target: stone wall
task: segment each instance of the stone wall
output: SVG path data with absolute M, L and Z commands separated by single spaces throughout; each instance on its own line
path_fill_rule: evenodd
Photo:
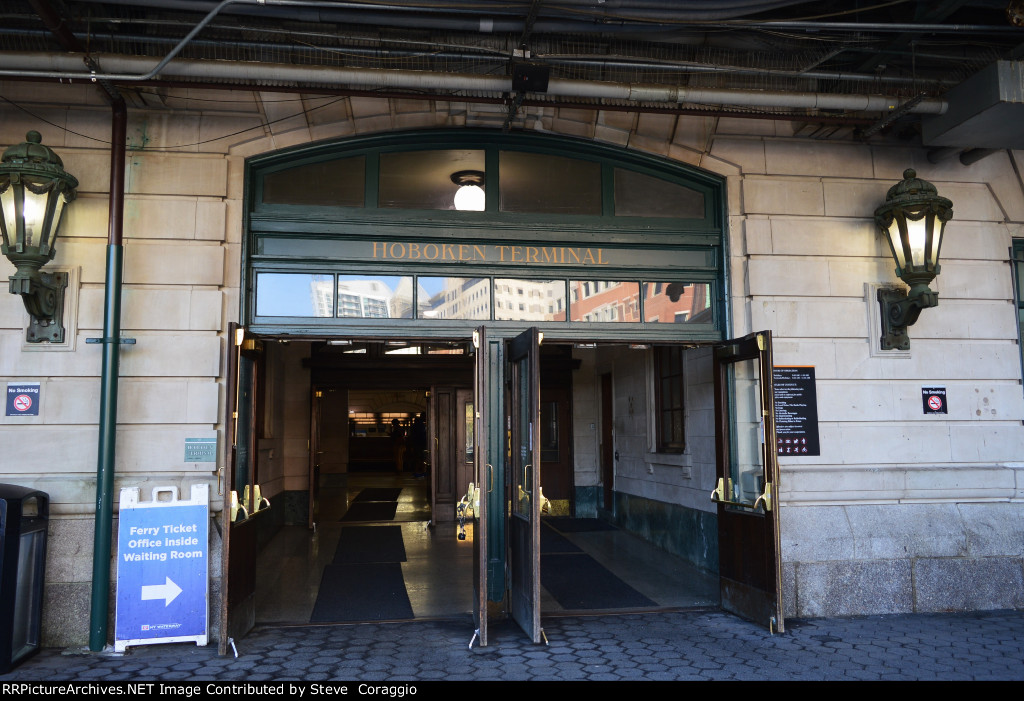
M 880 137 L 868 146 L 836 134 L 831 141 L 802 138 L 791 122 L 530 107 L 516 126 L 616 144 L 707 169 L 727 178 L 731 334 L 772 329 L 777 364 L 814 365 L 817 373 L 822 455 L 781 459 L 783 554 L 790 614 L 1019 605 L 1024 397 L 1008 251 L 1012 236 L 1024 235 L 1021 152 L 997 153 L 969 167 L 954 160 L 930 165 L 924 150 Z M 122 351 L 116 462 L 117 486 L 188 485 L 206 480 L 217 494 L 216 464 L 182 462 L 184 437 L 223 436 L 226 324 L 239 318 L 244 158 L 293 145 L 392 130 L 468 126 L 501 128 L 505 108 L 467 103 L 166 88 L 146 108 L 130 109 L 126 188 L 123 335 L 138 339 Z M 41 489 L 53 498 L 48 598 L 88 588 L 89 528 L 94 507 L 100 347 L 84 341 L 101 335 L 109 168 L 110 115 L 89 86 L 36 85 L 0 82 L 4 96 L 35 114 L 0 106 L 0 142 L 19 143 L 28 129 L 38 129 L 81 183 L 78 200 L 69 209 L 55 264 L 76 278 L 69 295 L 70 340 L 65 347 L 28 347 L 23 343 L 24 313 L 18 298 L 0 294 L 0 380 L 40 381 L 43 411 L 33 418 L 0 417 L 0 432 L 7 446 L 1 480 Z M 937 282 L 941 303 L 911 328 L 911 352 L 883 354 L 872 349 L 870 285 L 895 282 L 889 255 L 874 231 L 871 214 L 906 167 L 913 167 L 955 203 Z M 714 475 L 702 433 L 689 463 L 648 456 L 646 366 L 642 352 L 624 350 L 594 355 L 594 372 L 614 371 L 617 446 L 630 460 L 617 469 L 617 491 L 706 513 Z M 298 427 L 276 443 L 271 491 L 304 490 L 305 446 Z M 920 408 L 921 386 L 946 386 L 950 415 L 924 416 Z M 87 616 L 67 622 L 49 618 L 44 642 L 86 637 Z M 574 419 L 577 459 L 597 456 L 589 419 Z M 590 489 L 600 484 L 595 465 L 579 462 L 577 485 Z M 985 598 L 968 586 L 986 573 L 1002 593 Z M 706 401 L 697 403 L 688 419 L 694 431 L 707 431 Z M 943 598 L 932 584 L 948 576 L 964 584 Z M 940 533 L 919 548 L 903 542 L 917 533 Z M 858 587 L 864 580 L 892 588 L 888 597 Z M 280 388 L 287 402 L 299 406 L 298 389 Z M 843 524 L 841 544 L 823 524 Z M 0 276 L 13 272 L 3 259 Z

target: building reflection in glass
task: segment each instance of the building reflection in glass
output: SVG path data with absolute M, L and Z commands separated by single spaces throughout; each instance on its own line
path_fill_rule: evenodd
M 337 285 L 337 316 L 345 318 L 412 318 L 412 277 L 339 275 Z
M 333 291 L 334 275 L 326 274 L 259 273 L 256 280 L 256 315 L 261 316 L 296 317 L 333 317 Z
M 712 314 L 711 285 L 706 283 L 661 282 L 657 283 L 646 282 L 644 286 L 644 321 L 651 323 L 713 323 Z
M 570 281 L 570 321 L 605 322 L 641 322 L 639 303 L 639 283 L 620 281 Z
M 545 280 L 510 278 L 471 278 L 437 276 L 388 276 L 292 273 L 259 273 L 256 277 L 256 312 L 258 316 L 382 319 L 497 320 L 542 322 L 655 323 L 713 324 L 711 283 L 610 281 L 606 280 Z
M 498 278 L 495 281 L 495 320 L 543 321 L 566 321 L 565 280 L 541 280 Z
M 457 319 L 490 320 L 490 280 L 486 278 L 428 277 L 419 277 L 420 292 L 418 307 L 418 317 L 429 319 Z

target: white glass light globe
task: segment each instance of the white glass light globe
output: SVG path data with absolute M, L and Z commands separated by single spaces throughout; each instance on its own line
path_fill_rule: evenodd
M 461 185 L 454 197 L 454 205 L 456 210 L 465 211 L 484 211 L 485 207 L 485 193 L 483 189 L 476 185 Z

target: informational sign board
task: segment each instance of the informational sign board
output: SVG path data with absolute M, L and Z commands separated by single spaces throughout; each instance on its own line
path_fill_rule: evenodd
M 7 387 L 6 416 L 38 416 L 39 412 L 41 392 L 39 382 L 8 382 Z
M 820 454 L 815 375 L 815 366 L 774 366 L 773 373 L 775 421 L 778 455 L 816 456 Z
M 193 462 L 216 462 L 216 457 L 217 439 L 215 438 L 185 438 L 184 462 L 188 463 Z
M 948 409 L 946 391 L 946 387 L 922 387 L 922 394 L 923 414 L 948 414 Z
M 177 487 L 160 487 L 153 489 L 151 502 L 140 502 L 138 489 L 121 489 L 118 535 L 115 651 L 123 651 L 129 646 L 175 642 L 194 642 L 205 646 L 208 642 L 209 523 L 208 484 L 192 485 L 190 500 L 178 500 Z

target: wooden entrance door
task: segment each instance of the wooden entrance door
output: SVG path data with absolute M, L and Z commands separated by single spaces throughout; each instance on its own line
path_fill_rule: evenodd
M 718 484 L 711 498 L 718 503 L 721 604 L 725 609 L 773 629 L 784 630 L 781 596 L 781 565 L 779 557 L 778 475 L 773 404 L 771 334 L 766 331 L 716 345 L 714 352 L 715 395 Z
M 227 654 L 228 640 L 246 634 L 255 625 L 255 591 L 256 531 L 252 520 L 243 517 L 253 513 L 256 460 L 256 432 L 253 425 L 256 408 L 258 370 L 261 360 L 258 341 L 245 338 L 244 329 L 233 323 L 229 327 L 229 337 L 233 344 L 228 348 L 227 361 L 226 443 L 222 516 L 221 629 L 219 654 Z M 233 500 L 238 505 L 241 516 L 232 520 Z

